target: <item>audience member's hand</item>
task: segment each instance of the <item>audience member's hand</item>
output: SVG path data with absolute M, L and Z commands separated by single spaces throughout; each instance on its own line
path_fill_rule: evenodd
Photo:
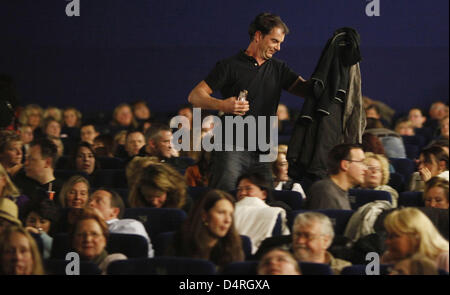
M 428 181 L 432 176 L 431 172 L 428 168 L 424 167 L 424 168 L 419 169 L 419 173 L 421 178 L 424 182 Z
M 231 97 L 224 100 L 222 102 L 222 111 L 225 113 L 239 115 L 244 115 L 249 109 L 249 105 L 248 101 L 238 101 L 236 97 Z
M 38 234 L 40 233 L 39 230 L 33 227 L 29 226 L 28 225 L 25 229 L 29 232 L 31 233 Z

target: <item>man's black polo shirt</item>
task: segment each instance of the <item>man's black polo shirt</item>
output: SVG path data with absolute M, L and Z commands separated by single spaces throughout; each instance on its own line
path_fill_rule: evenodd
M 287 91 L 297 79 L 299 75 L 289 68 L 286 63 L 275 58 L 270 59 L 259 66 L 255 58 L 246 55 L 244 51 L 240 51 L 239 53 L 229 58 L 219 61 L 209 74 L 204 80 L 214 92 L 219 90 L 224 99 L 233 96 L 238 96 L 241 90 L 248 90 L 247 100 L 249 101 L 250 109 L 245 116 L 252 115 L 256 119 L 260 116 L 267 116 L 266 121 L 267 122 L 266 131 L 268 135 L 269 116 L 274 116 L 276 113 L 281 94 L 282 89 Z

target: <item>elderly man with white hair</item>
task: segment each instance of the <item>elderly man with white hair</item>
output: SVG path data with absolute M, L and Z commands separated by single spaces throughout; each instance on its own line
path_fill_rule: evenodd
M 301 214 L 297 215 L 294 222 L 292 236 L 292 250 L 296 259 L 302 262 L 307 262 L 328 264 L 331 268 L 334 274 L 340 274 L 341 270 L 346 267 L 352 264 L 348 261 L 336 258 L 329 252 L 326 250 L 331 246 L 334 236 L 334 230 L 330 219 L 324 214 L 316 212 L 306 212 Z

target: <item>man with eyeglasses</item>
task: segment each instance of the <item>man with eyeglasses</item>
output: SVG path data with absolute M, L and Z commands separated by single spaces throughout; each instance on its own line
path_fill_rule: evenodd
M 367 167 L 364 162 L 365 158 L 364 152 L 361 145 L 357 144 L 341 144 L 336 146 L 329 152 L 327 165 L 329 176 L 312 184 L 307 195 L 307 203 L 306 207 L 309 209 L 340 209 L 351 210 L 348 194 L 349 189 L 363 183 L 365 178 Z
M 331 246 L 334 236 L 334 230 L 330 219 L 324 214 L 316 212 L 307 212 L 297 215 L 294 222 L 292 236 L 292 250 L 296 259 L 302 262 L 321 263 L 329 265 L 334 274 L 340 274 L 341 270 L 346 267 L 352 264 L 348 261 L 336 258 L 329 252 L 326 250 Z

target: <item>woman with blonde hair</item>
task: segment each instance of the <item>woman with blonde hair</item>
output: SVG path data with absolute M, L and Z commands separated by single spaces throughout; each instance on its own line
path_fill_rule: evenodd
M 445 240 L 427 216 L 418 209 L 411 207 L 401 209 L 391 212 L 384 221 L 384 225 L 388 235 L 385 242 L 387 247 L 386 251 L 382 257 L 382 263 L 395 263 L 405 258 L 407 258 L 415 254 L 421 254 L 436 262 L 438 268 L 443 269 L 448 272 L 449 270 L 449 242 Z
M 423 195 L 423 199 L 426 207 L 438 208 L 445 209 L 449 209 L 449 181 L 439 177 L 435 176 L 425 183 L 425 187 Z
M 395 189 L 388 185 L 389 180 L 390 176 L 389 167 L 389 163 L 386 157 L 380 154 L 375 154 L 371 152 L 365 152 L 365 163 L 368 169 L 365 175 L 365 181 L 361 184 L 361 188 L 368 189 L 380 190 L 389 192 L 391 194 L 392 204 L 394 208 L 397 207 L 398 200 L 399 194 Z
M 22 226 L 12 225 L 4 230 L 0 236 L 0 275 L 41 275 L 45 274 L 40 253 L 37 245 L 34 239 Z
M 127 182 L 129 187 L 132 187 L 133 185 L 141 174 L 143 169 L 148 166 L 152 164 L 158 163 L 159 161 L 157 157 L 146 157 L 136 156 L 127 164 L 126 169 L 126 174 Z
M 13 201 L 20 208 L 18 209 L 22 209 L 25 204 L 30 200 L 27 196 L 21 195 L 18 189 L 15 185 L 11 180 L 7 172 L 1 164 L 0 165 L 0 198 L 4 197 L 9 199 Z
M 84 177 L 80 175 L 74 175 L 67 180 L 64 184 L 61 190 L 59 195 L 59 199 L 60 205 L 64 208 L 82 208 L 86 207 L 88 202 L 89 196 L 90 185 L 88 180 Z
M 25 107 L 20 114 L 18 119 L 21 125 L 30 125 L 34 132 L 39 127 L 43 118 L 43 110 L 39 105 L 35 104 L 30 104 L 26 106 Z
M 23 167 L 22 160 L 23 162 L 23 143 L 20 135 L 13 131 L 9 130 L 0 130 L 0 162 L 6 170 L 11 177 L 17 174 L 19 170 Z
M 144 168 L 138 178 L 133 184 L 130 191 L 128 200 L 131 207 L 145 207 L 168 208 L 181 208 L 187 212 L 188 212 L 193 202 L 187 194 L 187 186 L 184 177 L 177 171 L 169 165 L 164 163 L 154 163 Z

